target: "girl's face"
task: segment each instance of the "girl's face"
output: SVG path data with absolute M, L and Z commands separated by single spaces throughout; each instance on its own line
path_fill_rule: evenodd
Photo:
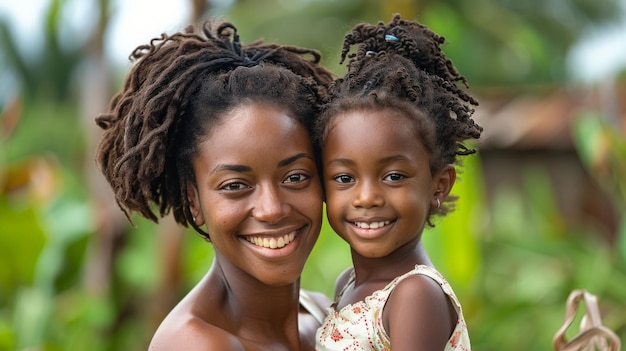
M 222 269 L 232 269 L 231 274 L 244 273 L 265 284 L 278 286 L 292 283 L 298 279 L 320 231 L 322 207 L 322 193 L 309 134 L 306 129 L 282 110 L 272 105 L 252 103 L 240 106 L 223 118 L 221 122 L 213 128 L 207 139 L 200 144 L 193 163 L 197 187 L 188 191 L 191 202 L 191 211 L 199 225 L 205 224 Z
M 379 111 L 355 110 L 335 116 L 330 125 L 322 153 L 328 218 L 333 229 L 359 254 L 366 257 L 385 257 L 400 247 L 410 242 L 417 242 L 436 198 L 447 193 L 440 175 L 433 177 L 429 167 L 429 153 L 414 132 L 414 126 L 408 118 L 390 108 Z M 448 172 L 443 172 L 443 178 L 449 176 Z

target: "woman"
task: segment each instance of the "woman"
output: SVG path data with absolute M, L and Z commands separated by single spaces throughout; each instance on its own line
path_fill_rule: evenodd
M 320 309 L 306 292 L 300 297 L 300 274 L 318 236 L 321 224 L 322 193 L 310 131 L 326 95 L 326 86 L 333 76 L 318 64 L 321 56 L 313 50 L 258 42 L 242 47 L 235 27 L 228 22 L 213 26 L 208 23 L 170 36 L 164 34 L 147 45 L 139 46 L 130 57 L 136 61 L 121 90 L 112 100 L 109 112 L 97 117 L 97 123 L 105 130 L 96 160 L 113 189 L 118 203 L 127 216 L 134 211 L 154 221 L 171 211 L 178 224 L 192 227 L 214 246 L 215 259 L 208 273 L 165 319 L 152 339 L 150 350 L 313 350 L 315 329 L 321 325 Z M 324 304 L 322 297 L 317 295 L 318 304 Z

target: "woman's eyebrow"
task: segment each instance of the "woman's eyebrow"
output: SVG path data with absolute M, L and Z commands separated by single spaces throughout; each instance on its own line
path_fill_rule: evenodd
M 313 159 L 312 156 L 306 153 L 300 153 L 293 156 L 292 156 L 280 161 L 278 164 L 279 167 L 283 167 L 288 165 L 292 163 L 301 158 L 308 158 L 312 160 Z
M 223 171 L 248 172 L 251 171 L 251 167 L 243 165 L 231 164 L 219 164 L 211 170 L 210 174 L 211 174 Z
M 231 164 L 219 164 L 210 171 L 211 174 L 223 171 L 245 172 L 249 172 L 253 169 L 250 167 L 245 165 Z M 283 160 L 279 161 L 278 166 L 283 167 L 288 165 L 292 163 L 301 158 L 306 158 L 313 159 L 310 155 L 306 153 L 300 153 L 293 156 L 287 158 Z

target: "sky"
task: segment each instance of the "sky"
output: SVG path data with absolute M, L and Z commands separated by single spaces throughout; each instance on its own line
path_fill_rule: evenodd
M 571 50 L 568 60 L 568 70 L 575 72 L 575 79 L 591 82 L 603 79 L 612 75 L 621 68 L 622 70 L 626 68 L 626 0 L 622 0 L 622 5 L 623 19 L 621 23 L 596 29 L 586 35 L 581 42 Z
M 106 37 L 107 56 L 117 63 L 126 62 L 129 54 L 137 45 L 146 43 L 163 32 L 171 32 L 175 30 L 179 30 L 188 18 L 190 10 L 188 1 L 166 0 L 112 0 L 113 12 L 109 31 Z M 8 19 L 13 29 L 19 28 L 25 42 L 38 41 L 42 40 L 41 36 L 44 13 L 51 0 L 0 0 L 0 16 Z M 79 41 L 83 40 L 80 33 L 87 34 L 87 31 L 80 29 L 90 27 L 94 9 L 95 1 L 81 0 L 67 0 L 67 12 L 64 21 L 68 31 L 72 31 L 71 35 L 78 36 Z
M 106 38 L 107 55 L 115 65 L 128 64 L 128 55 L 137 45 L 146 43 L 163 32 L 171 32 L 180 30 L 189 17 L 190 8 L 187 1 L 171 0 L 112 0 L 116 13 L 112 17 L 112 23 Z M 567 64 L 574 80 L 593 83 L 611 76 L 617 71 L 626 67 L 626 0 L 622 0 L 625 20 L 621 24 L 597 29 L 587 35 L 582 42 L 574 47 L 568 59 Z M 19 28 L 23 42 L 42 41 L 41 36 L 44 10 L 50 0 L 0 0 L 0 16 L 9 20 L 13 29 Z M 92 17 L 94 1 L 80 0 L 66 0 L 69 7 L 64 19 L 66 30 L 79 39 L 88 33 L 83 28 L 89 27 Z

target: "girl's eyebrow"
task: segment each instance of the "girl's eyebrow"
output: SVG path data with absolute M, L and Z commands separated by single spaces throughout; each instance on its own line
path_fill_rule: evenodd
M 223 171 L 231 171 L 243 173 L 244 172 L 249 172 L 253 169 L 250 167 L 245 165 L 231 164 L 219 164 L 210 171 L 210 175 L 211 174 Z M 312 156 L 306 153 L 300 153 L 293 156 L 287 158 L 278 162 L 278 167 L 283 167 L 288 165 L 302 158 L 307 158 L 313 160 Z
M 377 162 L 381 163 L 385 163 L 383 164 L 395 162 L 409 161 L 409 160 L 406 156 L 400 155 L 395 155 L 387 157 L 386 157 Z M 354 161 L 350 159 L 344 158 L 337 158 L 328 162 L 328 165 L 337 164 L 345 164 L 350 165 L 354 164 Z
M 355 162 L 351 160 L 346 158 L 337 158 L 328 162 L 328 165 L 338 164 L 343 165 L 353 165 L 354 163 Z
M 386 157 L 380 160 L 381 163 L 387 163 L 398 162 L 407 161 L 409 160 L 406 156 L 402 155 L 396 155 L 392 156 Z

